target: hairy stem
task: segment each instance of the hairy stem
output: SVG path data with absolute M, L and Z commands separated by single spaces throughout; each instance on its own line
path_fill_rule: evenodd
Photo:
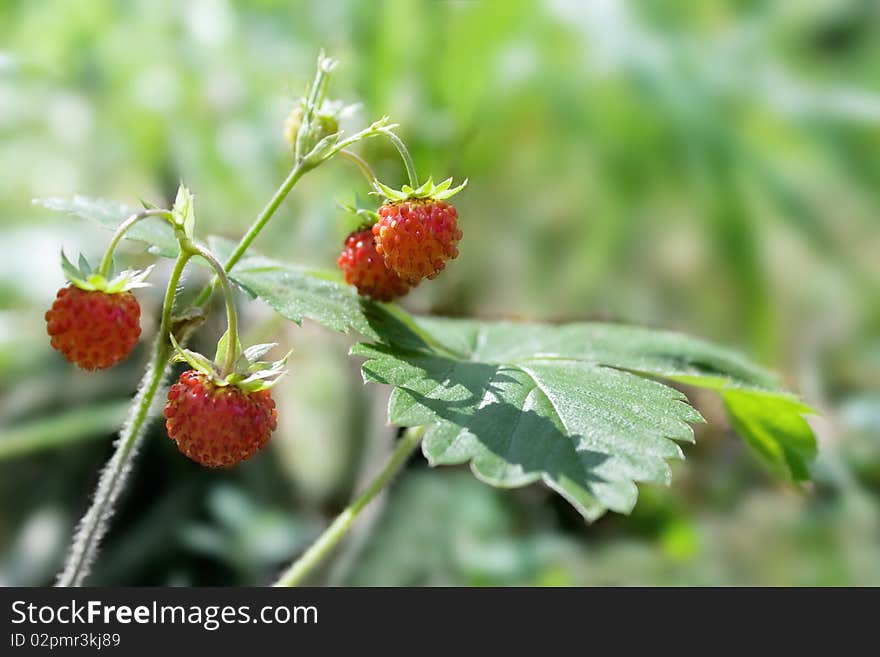
M 114 253 L 117 246 L 127 231 L 142 219 L 153 216 L 161 216 L 167 218 L 171 218 L 171 213 L 166 210 L 156 209 L 149 209 L 130 216 L 120 224 L 110 241 L 98 268 L 96 272 L 105 277 L 108 276 Z
M 107 529 L 108 523 L 142 437 L 155 397 L 163 382 L 170 352 L 169 335 L 172 310 L 178 283 L 191 254 L 182 249 L 176 261 L 166 292 L 160 327 L 154 346 L 150 364 L 144 376 L 127 420 L 116 443 L 116 450 L 101 474 L 92 504 L 82 519 L 71 547 L 64 569 L 57 579 L 56 586 L 79 586 L 88 573 L 97 552 L 99 544 Z
M 422 439 L 426 427 L 416 427 L 406 429 L 382 470 L 374 477 L 363 492 L 345 509 L 337 517 L 309 548 L 284 572 L 274 585 L 280 587 L 298 585 L 311 573 L 346 534 L 361 511 L 384 489 L 403 466 Z

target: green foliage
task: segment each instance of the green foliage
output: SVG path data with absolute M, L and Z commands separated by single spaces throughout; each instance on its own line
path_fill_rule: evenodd
M 633 507 L 637 494 L 635 482 L 669 483 L 668 460 L 683 457 L 675 441 L 693 441 L 693 433 L 688 423 L 702 421 L 682 393 L 647 377 L 657 377 L 721 391 L 735 427 L 771 470 L 797 481 L 808 477 L 807 462 L 815 456 L 815 438 L 801 415 L 812 410 L 779 389 L 775 378 L 733 351 L 678 334 L 622 326 L 595 324 L 548 325 L 499 323 L 421 318 L 415 321 L 399 309 L 363 301 L 349 288 L 327 275 L 253 256 L 234 268 L 231 278 L 297 324 L 306 317 L 337 331 L 352 329 L 378 340 L 355 347 L 353 354 L 368 358 L 363 368 L 366 380 L 395 386 L 389 409 L 389 422 L 403 426 L 432 425 L 424 440 L 424 454 L 434 465 L 470 462 L 477 477 L 495 486 L 517 487 L 541 480 L 566 498 L 587 518 L 597 518 L 607 508 L 625 513 Z
M 353 353 L 367 358 L 362 370 L 367 381 L 395 385 L 389 406 L 389 421 L 404 426 L 431 425 L 423 444 L 425 456 L 434 464 L 470 463 L 476 476 L 495 486 L 518 487 L 540 480 L 571 502 L 588 520 L 598 517 L 606 508 L 627 513 L 637 501 L 636 481 L 669 484 L 670 472 L 665 460 L 683 458 L 676 441 L 694 441 L 689 423 L 702 420 L 680 391 L 646 377 L 685 378 L 691 385 L 721 389 L 735 425 L 750 445 L 762 444 L 757 453 L 777 471 L 799 480 L 806 475 L 805 460 L 815 454 L 815 441 L 801 415 L 811 410 L 774 387 L 772 377 L 730 351 L 681 335 L 613 325 L 590 324 L 550 325 L 498 323 L 420 318 L 418 335 L 395 321 L 390 330 L 379 328 L 380 342 L 355 346 Z
M 475 476 L 493 486 L 515 488 L 541 481 L 566 499 L 586 518 L 593 521 L 607 510 L 629 513 L 638 498 L 637 482 L 669 484 L 671 475 L 667 460 L 684 458 L 678 442 L 694 442 L 691 424 L 703 420 L 680 391 L 653 379 L 661 378 L 720 391 L 734 426 L 765 464 L 776 473 L 796 481 L 808 478 L 808 463 L 816 454 L 815 438 L 802 416 L 812 410 L 778 388 L 776 379 L 735 352 L 684 335 L 625 326 L 591 323 L 552 325 L 408 317 L 401 309 L 367 302 L 334 276 L 250 255 L 234 266 L 229 277 L 251 294 L 264 300 L 284 317 L 299 324 L 306 317 L 341 333 L 353 329 L 374 341 L 357 345 L 351 352 L 366 359 L 362 369 L 366 381 L 395 386 L 388 409 L 389 422 L 406 427 L 429 425 L 423 444 L 424 456 L 434 465 L 470 463 Z M 179 357 L 200 370 L 210 366 L 209 360 L 175 345 Z M 210 241 L 219 254 L 231 252 L 231 243 L 215 238 Z M 179 196 L 179 205 L 191 208 L 191 195 Z M 218 346 L 218 354 L 227 348 L 225 336 Z M 261 382 L 262 370 L 249 375 Z
M 786 395 L 780 395 L 758 390 L 734 390 L 721 391 L 729 415 L 736 430 L 775 473 L 789 474 L 794 480 L 806 480 L 810 478 L 809 465 L 817 453 L 817 445 L 811 429 L 802 415 L 812 413 L 811 409 L 799 401 Z
M 304 68 L 322 43 L 344 58 L 331 92 L 342 98 L 363 100 L 365 117 L 394 109 L 422 173 L 470 175 L 483 191 L 461 198 L 467 249 L 443 277 L 408 296 L 408 307 L 455 316 L 514 316 L 542 319 L 611 318 L 682 329 L 742 346 L 781 372 L 829 415 L 815 494 L 802 499 L 754 474 L 739 449 L 720 439 L 726 432 L 712 405 L 700 406 L 711 424 L 698 430 L 699 443 L 674 489 L 649 488 L 652 495 L 678 496 L 702 540 L 723 524 L 725 535 L 699 545 L 700 576 L 672 568 L 638 524 L 653 513 L 643 490 L 635 517 L 612 516 L 588 531 L 566 525 L 559 535 L 581 532 L 574 549 L 589 574 L 578 583 L 864 583 L 877 580 L 876 526 L 861 531 L 845 512 L 850 488 L 863 486 L 876 507 L 880 468 L 878 402 L 865 391 L 877 389 L 879 151 L 876 147 L 878 25 L 866 3 L 615 3 L 610 11 L 593 3 L 489 3 L 327 2 L 305 9 L 292 3 L 119 3 L 112 0 L 71 0 L 61 3 L 0 3 L 0 96 L 14 100 L 2 114 L 0 309 L 0 380 L 0 435 L 9 435 L 8 416 L 29 423 L 74 403 L 99 405 L 132 386 L 137 355 L 124 370 L 102 376 L 99 394 L 51 357 L 39 317 L 58 285 L 54 263 L 61 232 L 70 252 L 92 248 L 92 233 L 29 210 L 30 198 L 83 191 L 127 197 L 132 191 L 171 202 L 180 178 L 198 190 L 202 230 L 236 236 L 272 191 L 292 157 L 277 128 L 297 94 L 309 85 Z M 332 209 L 335 191 L 356 175 L 342 164 L 326 168 L 291 196 L 260 244 L 268 256 L 323 267 L 332 262 L 341 232 Z M 86 445 L 37 458 L 60 459 L 50 479 L 21 453 L 3 474 L 5 496 L 21 502 L 0 512 L 0 532 L 11 540 L 48 499 L 61 516 L 77 514 L 100 453 Z M 145 549 L 147 541 L 116 546 L 118 567 L 105 583 L 138 583 L 230 582 L 221 556 L 191 560 Z M 338 417 L 342 402 L 362 410 L 376 388 L 359 388 L 337 368 L 322 389 L 302 371 L 302 359 L 278 395 L 320 390 L 307 409 L 314 418 Z M 351 427 L 312 423 L 301 413 L 275 437 L 275 451 L 301 433 L 348 446 L 367 423 L 360 414 Z M 174 501 L 147 540 L 193 522 L 176 492 L 188 475 L 153 483 Z M 734 399 L 734 428 L 785 471 L 796 470 L 799 449 L 772 448 L 748 422 L 737 422 Z M 273 493 L 283 507 L 319 520 L 333 505 L 286 498 L 303 480 L 294 475 Z M 542 528 L 553 524 L 562 505 L 543 504 L 538 511 L 517 509 L 515 542 L 524 546 L 531 538 L 527 515 Z M 389 145 L 378 139 L 364 152 L 384 181 L 401 181 Z M 328 489 L 343 490 L 356 465 L 343 477 L 321 472 L 298 454 L 290 458 Z M 791 408 L 782 416 L 796 420 L 771 431 L 778 444 L 811 434 Z M 157 439 L 142 457 L 145 471 L 173 472 Z M 756 399 L 742 415 L 754 418 L 759 403 L 769 428 L 781 397 Z M 260 303 L 242 307 L 242 324 L 264 332 Z M 408 28 L 395 39 L 375 39 L 385 25 L 403 18 Z M 27 584 L 39 580 L 3 562 L 0 577 Z M 346 338 L 308 333 L 310 354 L 317 337 L 334 353 Z M 224 474 L 230 486 L 253 490 L 247 471 Z M 141 515 L 140 496 L 130 495 L 119 518 Z M 501 499 L 542 499 L 537 486 Z M 153 48 L 130 48 L 147 31 Z M 328 319 L 314 297 L 307 312 Z M 153 290 L 139 293 L 146 307 L 157 300 Z M 283 342 L 303 332 L 259 337 Z M 343 310 L 334 328 L 350 330 Z M 448 516 L 466 502 L 454 499 Z M 272 507 L 267 495 L 254 508 Z M 401 545 L 411 528 L 400 526 Z
M 61 198 L 57 197 L 40 199 L 35 199 L 34 203 L 47 209 L 73 215 L 93 222 L 104 228 L 114 230 L 127 218 L 138 211 L 121 203 L 105 199 L 93 199 L 78 195 L 71 198 Z M 175 257 L 179 251 L 173 228 L 159 217 L 148 217 L 130 229 L 124 236 L 128 239 L 149 244 L 151 252 L 167 257 Z
M 335 272 L 320 272 L 306 267 L 283 264 L 267 258 L 248 256 L 236 265 L 230 273 L 230 278 L 247 292 L 264 300 L 286 319 L 301 325 L 304 318 L 313 320 L 332 330 L 347 333 L 350 329 L 365 335 L 375 335 L 364 315 L 364 303 L 354 288 L 344 285 Z

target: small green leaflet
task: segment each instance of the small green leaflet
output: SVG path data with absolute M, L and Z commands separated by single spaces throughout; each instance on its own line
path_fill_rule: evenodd
M 670 483 L 667 460 L 683 458 L 677 442 L 694 440 L 690 423 L 703 421 L 680 392 L 647 376 L 679 380 L 721 391 L 736 428 L 770 468 L 797 481 L 807 476 L 807 462 L 815 453 L 815 439 L 801 415 L 811 410 L 784 392 L 776 391 L 773 377 L 734 352 L 677 334 L 604 324 L 536 325 L 418 318 L 416 330 L 410 330 L 396 318 L 387 317 L 387 330 L 378 328 L 382 341 L 354 346 L 353 353 L 367 359 L 363 366 L 365 380 L 395 386 L 389 405 L 389 421 L 402 426 L 430 425 L 422 449 L 431 464 L 470 463 L 475 476 L 494 486 L 517 488 L 540 480 L 571 502 L 587 519 L 595 519 L 607 509 L 627 513 L 637 501 L 637 482 Z
M 138 211 L 118 202 L 104 199 L 93 199 L 81 196 L 75 196 L 71 198 L 52 198 L 34 199 L 34 204 L 55 211 L 74 215 L 91 221 L 107 229 L 114 230 L 127 218 Z M 164 257 L 176 257 L 179 250 L 172 227 L 159 217 L 148 217 L 130 229 L 124 236 L 128 239 L 143 242 L 150 245 L 150 251 Z

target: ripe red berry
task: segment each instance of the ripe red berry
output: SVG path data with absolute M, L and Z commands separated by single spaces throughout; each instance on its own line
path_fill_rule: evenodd
M 229 467 L 249 458 L 266 445 L 277 424 L 277 412 L 269 389 L 249 392 L 233 385 L 219 386 L 207 374 L 187 369 L 170 389 L 164 413 L 168 435 L 177 445 L 179 450 L 189 458 L 206 467 Z
M 458 256 L 457 244 L 463 235 L 457 224 L 457 211 L 452 205 L 444 201 L 430 198 L 412 198 L 407 200 L 390 202 L 379 208 L 379 220 L 372 228 L 377 252 L 383 256 L 387 266 L 412 286 L 424 278 L 435 278 L 444 268 L 448 261 Z
M 383 258 L 376 250 L 373 234 L 370 229 L 364 229 L 350 234 L 345 241 L 345 245 L 337 261 L 338 267 L 342 270 L 345 282 L 355 286 L 360 294 L 379 301 L 390 301 L 407 293 L 411 286 L 387 267 Z
M 135 346 L 140 335 L 140 307 L 134 296 L 129 292 L 108 293 L 99 291 L 86 291 L 72 285 L 60 289 L 52 306 L 45 314 L 52 347 L 61 352 L 67 360 L 86 370 L 105 369 L 126 358 Z

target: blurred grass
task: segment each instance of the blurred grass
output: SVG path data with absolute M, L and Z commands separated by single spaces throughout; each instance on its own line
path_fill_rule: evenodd
M 49 418 L 36 420 L 8 429 L 0 442 L 0 461 L 46 449 L 69 446 L 83 440 L 97 437 L 111 433 L 120 426 L 124 419 L 129 399 L 102 404 L 95 404 L 54 415 Z
M 491 317 L 618 320 L 682 330 L 739 347 L 774 369 L 823 413 L 817 483 L 801 496 L 767 479 L 731 437 L 707 398 L 700 405 L 710 419 L 669 490 L 646 489 L 633 517 L 607 517 L 589 528 L 538 490 L 497 493 L 456 471 L 416 472 L 396 492 L 346 577 L 354 583 L 766 583 L 880 583 L 876 517 L 880 479 L 880 72 L 880 10 L 869 0 L 798 2 L 592 2 L 511 0 L 503 2 L 329 1 L 318 3 L 144 0 L 9 0 L 0 5 L 0 447 L 29 437 L 44 450 L 0 461 L 0 580 L 35 584 L 48 580 L 110 444 L 113 399 L 135 387 L 143 355 L 139 351 L 121 370 L 88 376 L 73 371 L 42 342 L 42 314 L 61 282 L 58 251 L 98 257 L 108 235 L 93 226 L 31 206 L 31 198 L 80 193 L 123 201 L 169 203 L 181 178 L 195 191 L 201 234 L 238 235 L 278 185 L 291 161 L 281 135 L 283 119 L 307 83 L 320 46 L 342 61 L 330 94 L 363 105 L 346 130 L 388 112 L 398 122 L 423 176 L 471 178 L 458 204 L 465 234 L 459 260 L 404 301 L 413 311 Z M 179 457 L 157 422 L 108 542 L 102 583 L 250 583 L 268 580 L 290 550 L 344 503 L 373 445 L 383 445 L 378 391 L 360 387 L 356 364 L 342 358 L 348 341 L 312 328 L 282 328 L 275 338 L 296 348 L 292 374 L 277 392 L 286 417 L 270 453 L 230 473 L 204 473 Z M 330 164 L 297 188 L 256 246 L 277 257 L 331 268 L 346 228 L 336 202 L 367 193 L 357 173 L 344 164 Z M 403 181 L 403 172 L 390 145 L 374 140 L 360 149 L 389 184 Z M 141 293 L 147 336 L 160 299 L 156 288 Z M 412 533 L 440 531 L 430 550 L 406 549 Z M 245 327 L 263 325 L 268 310 L 249 302 Z M 205 346 L 223 328 L 215 312 L 199 337 Z M 130 244 L 124 256 L 136 265 L 150 260 Z M 253 511 L 225 517 L 218 509 L 244 504 Z M 70 417 L 95 424 L 79 432 Z

